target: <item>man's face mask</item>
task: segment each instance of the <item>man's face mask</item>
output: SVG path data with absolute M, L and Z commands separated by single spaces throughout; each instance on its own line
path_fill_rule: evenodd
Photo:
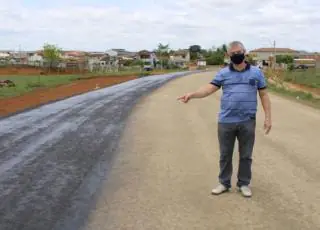
M 244 53 L 239 53 L 235 54 L 232 54 L 232 56 L 230 58 L 233 63 L 237 65 L 240 64 L 244 61 L 245 57 Z

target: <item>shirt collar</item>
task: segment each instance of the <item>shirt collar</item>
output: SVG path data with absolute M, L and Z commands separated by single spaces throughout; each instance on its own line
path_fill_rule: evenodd
M 232 63 L 229 64 L 229 67 L 230 71 L 237 72 L 244 72 L 250 69 L 251 65 L 247 62 L 245 62 L 246 64 L 245 68 L 243 70 L 239 71 L 235 69 Z

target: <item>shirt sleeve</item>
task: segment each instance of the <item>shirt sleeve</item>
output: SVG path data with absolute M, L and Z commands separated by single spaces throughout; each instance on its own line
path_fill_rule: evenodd
M 267 87 L 267 85 L 265 77 L 262 71 L 260 70 L 258 70 L 257 75 L 258 79 L 256 80 L 258 80 L 257 84 L 258 88 L 258 90 L 266 89 Z
M 216 86 L 220 88 L 222 85 L 223 79 L 223 75 L 222 77 L 221 71 L 219 71 L 211 82 L 210 82 L 211 84 Z

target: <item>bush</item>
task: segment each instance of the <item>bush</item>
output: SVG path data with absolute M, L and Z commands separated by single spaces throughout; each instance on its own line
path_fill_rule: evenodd
M 207 65 L 222 65 L 224 62 L 224 56 L 219 54 L 214 54 L 206 58 Z
M 127 66 L 138 66 L 142 67 L 144 63 L 140 60 L 127 60 L 126 63 Z
M 289 71 L 293 71 L 294 69 L 294 65 L 292 64 L 288 64 L 288 69 Z
M 294 60 L 292 56 L 288 55 L 276 55 L 276 62 L 280 64 L 280 63 L 289 64 L 293 63 Z
M 145 71 L 141 72 L 138 76 L 139 77 L 145 77 L 151 75 L 151 72 Z
M 178 69 L 181 68 L 177 65 L 172 63 L 169 63 L 167 67 L 169 68 L 167 69 Z

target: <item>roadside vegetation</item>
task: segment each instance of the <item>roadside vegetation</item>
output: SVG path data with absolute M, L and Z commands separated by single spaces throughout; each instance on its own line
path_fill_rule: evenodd
M 25 76 L 21 75 L 11 76 L 0 76 L 0 81 L 9 79 L 10 81 L 14 82 L 15 86 L 13 87 L 0 87 L 0 99 L 10 97 L 22 95 L 33 90 L 41 88 L 45 88 L 56 87 L 62 85 L 69 84 L 76 81 L 88 79 L 105 77 L 105 78 L 118 76 L 119 77 L 133 76 L 140 77 L 148 76 L 152 75 L 170 73 L 178 70 L 174 70 L 167 70 L 146 71 L 132 70 L 125 70 L 117 72 L 98 73 L 82 74 L 74 74 L 66 75 L 68 74 L 58 75 L 31 75 Z
M 66 84 L 70 83 L 80 77 L 76 75 L 51 75 L 43 76 L 39 75 L 37 76 L 9 76 L 11 77 L 4 76 L 0 76 L 0 80 L 3 80 L 8 79 L 14 82 L 15 86 L 13 87 L 1 87 L 0 90 L 0 98 L 2 98 L 16 96 L 29 92 L 37 88 L 50 87 L 54 87 L 59 85 Z
M 289 82 L 296 84 L 299 84 L 307 86 L 314 88 L 320 88 L 320 71 L 317 71 L 314 67 L 313 69 L 303 70 L 285 71 L 284 74 L 283 79 L 284 77 L 284 81 Z
M 276 93 L 303 103 L 311 106 L 320 109 L 320 71 L 314 68 L 312 68 L 305 70 L 294 70 L 290 69 L 286 70 L 274 70 L 269 68 L 265 70 L 265 74 L 268 80 L 269 88 L 272 91 Z

